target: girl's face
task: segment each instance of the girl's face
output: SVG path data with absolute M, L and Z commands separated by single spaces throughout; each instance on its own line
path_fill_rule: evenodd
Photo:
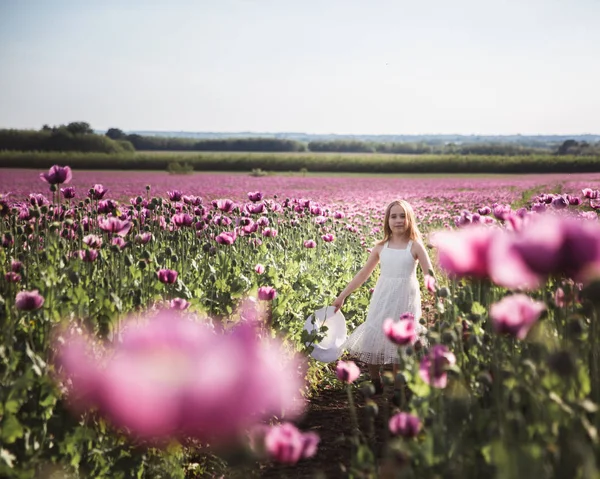
M 395 205 L 390 209 L 389 220 L 389 226 L 392 234 L 396 233 L 403 234 L 406 230 L 406 215 L 405 211 L 403 207 L 399 205 Z

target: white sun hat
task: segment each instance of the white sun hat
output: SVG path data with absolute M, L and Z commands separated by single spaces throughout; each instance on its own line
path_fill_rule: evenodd
M 306 342 L 307 346 L 313 346 L 313 350 L 311 356 L 315 359 L 322 362 L 331 362 L 337 360 L 342 354 L 342 345 L 347 337 L 347 331 L 345 318 L 340 310 L 335 312 L 335 306 L 328 306 L 317 310 L 307 318 L 304 325 L 304 329 L 311 335 L 316 335 L 323 326 L 329 328 L 324 333 L 324 337 L 318 342 Z

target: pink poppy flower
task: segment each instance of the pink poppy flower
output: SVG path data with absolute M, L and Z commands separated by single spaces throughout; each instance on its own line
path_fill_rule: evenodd
M 76 254 L 79 258 L 81 260 L 85 262 L 93 262 L 97 259 L 98 255 L 98 250 L 94 249 L 85 249 L 83 250 L 78 250 Z
M 522 294 L 515 294 L 505 297 L 500 301 L 492 305 L 490 309 L 490 315 L 494 328 L 498 333 L 505 334 L 520 339 L 524 339 L 531 328 L 545 308 L 545 303 L 532 300 L 529 296 Z
M 67 398 L 72 408 L 80 412 L 92 407 L 117 427 L 136 437 L 164 443 L 172 439 L 192 438 L 213 444 L 226 444 L 239 438 L 245 430 L 275 414 L 295 418 L 304 406 L 298 393 L 302 385 L 296 360 L 287 360 L 279 342 L 258 339 L 250 327 L 241 326 L 225 334 L 218 334 L 208 325 L 186 319 L 173 310 L 161 310 L 158 314 L 143 321 L 125 321 L 121 341 L 104 350 L 99 361 L 90 354 L 92 339 L 68 337 L 57 345 L 59 370 L 71 383 Z
M 228 199 L 218 199 L 212 201 L 212 205 L 216 208 L 224 212 L 230 212 L 234 207 L 234 203 L 232 200 Z
M 170 308 L 176 310 L 184 310 L 188 308 L 189 308 L 190 304 L 186 299 L 182 298 L 175 298 L 170 301 Z
M 173 223 L 174 224 L 178 227 L 191 227 L 194 222 L 194 217 L 186 213 L 180 213 L 173 215 L 171 219 Z
M 113 237 L 111 241 L 111 244 L 118 247 L 120 249 L 124 249 L 127 244 L 127 243 L 122 237 L 116 236 L 118 237 Z
M 75 196 L 75 188 L 73 187 L 66 187 L 60 189 L 61 193 L 62 194 L 64 199 L 73 199 Z
M 257 274 L 262 275 L 265 271 L 265 267 L 261 264 L 256 264 L 254 268 L 254 270 Z
M 261 234 L 265 237 L 276 237 L 278 233 L 278 231 L 277 230 L 273 228 L 268 227 L 263 229 Z
M 40 178 L 48 184 L 53 185 L 65 183 L 69 183 L 72 178 L 72 172 L 69 166 L 63 166 L 55 165 L 50 168 L 48 173 L 41 173 Z
M 33 290 L 29 291 L 22 291 L 17 294 L 15 300 L 15 305 L 18 310 L 27 311 L 31 311 L 36 310 L 41 308 L 44 303 L 44 297 L 40 294 L 38 290 Z
M 226 245 L 230 245 L 234 243 L 236 239 L 237 235 L 233 232 L 223 232 L 221 233 L 215 237 L 215 241 L 220 244 Z
M 14 260 L 11 260 L 11 271 L 16 273 L 20 273 L 21 272 L 23 268 L 23 263 L 20 261 L 16 260 L 12 259 Z
M 311 239 L 312 240 L 305 240 L 303 244 L 305 248 L 311 249 L 316 247 L 317 246 L 315 241 Z
M 336 367 L 336 376 L 340 381 L 345 382 L 349 384 L 355 381 L 360 375 L 360 370 L 358 366 L 352 361 L 338 361 Z
M 277 292 L 276 291 L 273 287 L 267 286 L 263 286 L 258 289 L 258 299 L 261 300 L 268 301 L 272 301 L 277 296 Z
M 145 232 L 143 233 L 137 234 L 134 239 L 135 244 L 139 244 L 143 245 L 148 243 L 152 238 L 152 234 L 149 232 Z
M 411 414 L 403 412 L 396 414 L 390 418 L 388 423 L 389 429 L 392 434 L 408 438 L 413 438 L 417 436 L 421 430 L 422 424 L 419 418 Z
M 269 457 L 278 462 L 289 464 L 296 464 L 300 459 L 312 457 L 316 453 L 318 445 L 320 441 L 319 435 L 313 432 L 302 433 L 297 427 L 290 423 L 285 423 L 275 426 L 271 426 L 266 433 L 264 440 L 265 449 Z
M 415 323 L 414 319 L 402 319 L 397 321 L 391 318 L 387 318 L 383 324 L 383 329 L 384 333 L 389 340 L 396 344 L 403 346 L 414 343 L 417 336 Z
M 101 200 L 105 195 L 108 191 L 102 184 L 95 184 L 93 188 L 92 187 L 88 193 L 89 197 L 95 200 Z
M 326 242 L 332 242 L 335 240 L 335 236 L 333 234 L 329 233 L 328 233 L 321 236 L 322 240 Z
M 183 193 L 179 190 L 173 190 L 171 191 L 167 191 L 167 195 L 170 201 L 175 202 L 181 201 L 183 196 Z
M 446 346 L 437 344 L 431 348 L 428 355 L 423 358 L 420 363 L 419 374 L 422 380 L 434 387 L 444 389 L 447 385 L 447 368 L 456 364 L 456 358 L 454 354 L 448 350 Z
M 18 273 L 11 271 L 6 273 L 5 273 L 4 277 L 7 282 L 12 283 L 16 283 L 21 281 L 21 275 Z
M 132 225 L 130 221 L 125 220 L 125 221 L 112 216 L 104 218 L 98 219 L 98 225 L 102 230 L 116 234 L 120 236 L 125 236 L 129 231 Z
M 478 226 L 472 226 L 456 231 L 442 231 L 434 233 L 431 237 L 431 243 L 437 248 L 440 267 L 449 274 L 460 277 L 469 276 L 484 278 L 488 276 L 488 250 L 496 233 L 488 227 Z
M 165 284 L 173 284 L 177 281 L 178 273 L 177 271 L 168 269 L 161 269 L 157 272 L 157 276 L 159 280 L 159 281 Z
M 259 191 L 254 191 L 256 192 L 248 192 L 248 194 L 247 195 L 250 201 L 255 202 L 261 201 L 263 198 L 263 193 Z
M 94 249 L 100 249 L 103 243 L 103 241 L 101 237 L 96 235 L 90 234 L 83 237 L 83 243 Z

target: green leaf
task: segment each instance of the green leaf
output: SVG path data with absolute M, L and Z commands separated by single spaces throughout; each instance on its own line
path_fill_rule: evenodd
M 23 437 L 24 431 L 22 425 L 14 415 L 9 415 L 4 418 L 1 425 L 0 436 L 4 441 L 5 443 L 10 444 L 16 441 L 16 439 Z
M 487 311 L 485 307 L 478 302 L 474 301 L 471 309 L 471 313 L 481 315 L 486 313 Z

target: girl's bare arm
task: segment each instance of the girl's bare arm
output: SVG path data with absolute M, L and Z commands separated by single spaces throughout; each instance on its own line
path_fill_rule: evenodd
M 380 245 L 376 245 L 371 252 L 365 264 L 338 296 L 332 305 L 336 307 L 336 312 L 340 309 L 343 304 L 346 297 L 348 296 L 365 282 L 373 272 L 379 261 L 379 256 L 382 246 Z

